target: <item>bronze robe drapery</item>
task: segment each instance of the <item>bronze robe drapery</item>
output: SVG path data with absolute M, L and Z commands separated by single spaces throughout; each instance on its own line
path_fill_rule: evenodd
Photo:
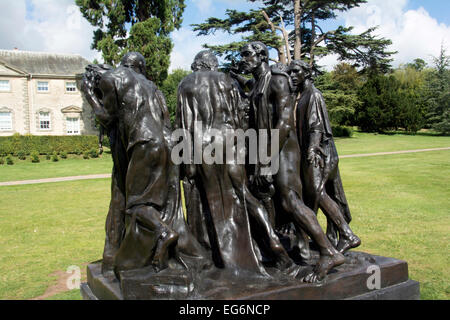
M 202 164 L 195 164 L 195 184 L 202 198 L 202 210 L 193 210 L 188 213 L 188 221 L 204 221 L 207 226 L 209 245 L 213 259 L 218 267 L 224 268 L 236 274 L 267 275 L 258 258 L 251 234 L 247 204 L 248 192 L 246 186 L 247 179 L 244 164 L 207 164 L 202 158 Z M 226 131 L 243 127 L 241 114 L 245 104 L 242 100 L 241 94 L 234 81 L 229 76 L 219 72 L 211 71 L 199 71 L 187 76 L 180 84 L 178 90 L 178 103 L 177 118 L 178 126 L 186 130 L 192 139 L 191 151 L 193 156 L 195 141 L 201 144 L 202 150 L 212 145 L 218 138 L 223 144 L 223 150 L 216 150 L 216 153 L 223 152 L 223 161 L 226 161 Z M 222 135 L 213 137 L 207 130 L 216 129 Z M 202 122 L 201 133 L 194 128 L 196 122 Z M 232 149 L 234 160 L 238 151 L 235 145 Z M 205 215 L 201 219 L 198 215 Z
M 351 216 L 350 212 L 341 181 L 338 165 L 339 160 L 337 150 L 333 139 L 332 130 L 325 102 L 321 93 L 311 82 L 307 82 L 305 89 L 302 93 L 297 105 L 297 131 L 302 152 L 302 179 L 304 187 L 305 197 L 305 202 L 311 209 L 317 213 L 319 202 L 319 196 L 324 188 L 329 196 L 339 205 L 347 222 L 351 222 Z M 321 133 L 320 146 L 325 154 L 323 157 L 324 164 L 323 168 L 316 168 L 306 160 L 308 150 L 311 146 L 312 141 L 310 139 L 312 132 Z
M 182 268 L 195 272 L 210 264 L 205 251 L 191 234 L 185 222 L 181 206 L 181 197 L 179 181 L 179 168 L 172 163 L 170 157 L 172 147 L 169 114 L 163 96 L 154 84 L 142 75 L 127 67 L 120 67 L 102 74 L 97 90 L 101 92 L 102 101 L 104 108 L 116 122 L 111 132 L 114 136 L 113 149 L 114 170 L 118 173 L 112 185 L 117 185 L 118 189 L 124 189 L 124 206 L 126 210 L 126 231 L 114 259 L 114 268 L 118 276 L 122 270 L 138 269 L 151 264 L 156 245 L 162 231 L 157 229 L 152 230 L 142 224 L 135 211 L 142 207 L 151 214 L 158 214 L 162 222 L 179 235 L 178 240 L 166 258 L 169 266 L 177 269 Z

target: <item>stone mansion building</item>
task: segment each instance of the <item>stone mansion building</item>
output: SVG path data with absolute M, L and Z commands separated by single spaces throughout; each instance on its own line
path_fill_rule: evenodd
M 97 134 L 94 117 L 90 107 L 79 90 L 80 86 L 81 76 L 85 68 L 90 62 L 78 55 L 43 53 L 14 50 L 0 50 L 0 136 L 6 136 L 15 134 L 50 135 L 66 135 Z

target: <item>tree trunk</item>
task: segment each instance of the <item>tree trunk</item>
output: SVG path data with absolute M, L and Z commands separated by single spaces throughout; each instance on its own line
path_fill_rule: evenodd
M 277 48 L 276 49 L 278 54 L 279 62 L 286 64 L 287 62 L 286 54 L 291 54 L 287 51 L 285 54 L 284 45 L 282 45 Z M 276 36 L 276 30 L 277 28 L 270 19 L 266 12 L 263 10 L 261 11 L 268 24 L 270 25 L 272 31 Z
M 301 58 L 302 49 L 301 38 L 301 17 L 302 15 L 301 0 L 294 0 L 294 22 L 295 32 L 294 53 L 294 59 L 296 60 L 300 60 Z
M 314 65 L 314 61 L 315 57 L 314 52 L 316 45 L 315 46 L 316 31 L 315 18 L 315 14 L 313 11 L 312 15 L 311 28 L 312 33 L 311 38 L 311 44 L 310 57 L 310 61 L 309 63 L 311 67 Z

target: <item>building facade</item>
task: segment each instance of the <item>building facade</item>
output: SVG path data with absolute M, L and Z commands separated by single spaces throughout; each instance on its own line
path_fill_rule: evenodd
M 80 92 L 81 77 L 86 67 L 90 62 L 78 55 L 43 53 L 14 50 L 0 50 L 0 136 L 6 136 L 15 134 L 48 135 L 68 135 L 97 134 L 94 117 L 91 108 Z

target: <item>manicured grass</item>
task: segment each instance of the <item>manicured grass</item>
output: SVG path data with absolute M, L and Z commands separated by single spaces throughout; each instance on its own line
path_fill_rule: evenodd
M 395 155 L 361 158 L 342 159 L 340 163 L 342 178 L 353 217 L 352 228 L 362 239 L 362 245 L 358 250 L 365 251 L 373 254 L 397 258 L 409 262 L 410 278 L 420 282 L 422 299 L 450 299 L 450 276 L 447 269 L 450 264 L 449 246 L 450 235 L 450 151 L 439 151 L 413 154 Z
M 112 159 L 110 154 L 104 153 L 98 158 L 84 159 L 80 156 L 69 155 L 68 159 L 61 159 L 61 157 L 57 163 L 50 160 L 46 160 L 44 156 L 41 156 L 41 163 L 32 163 L 29 158 L 26 160 L 20 160 L 14 158 L 15 165 L 0 165 L 0 182 L 37 179 L 59 177 L 98 174 L 110 173 L 112 169 Z
M 450 151 L 434 151 L 430 152 L 372 157 L 341 159 L 340 164 L 342 178 L 353 216 L 352 229 L 361 237 L 363 244 L 358 250 L 408 261 L 411 278 L 420 282 L 422 299 L 450 299 L 450 278 L 448 272 L 449 259 L 450 208 Z M 27 299 L 42 295 L 46 289 L 57 282 L 56 278 L 48 276 L 57 271 L 65 271 L 68 266 L 75 265 L 83 268 L 86 263 L 100 259 L 102 255 L 104 239 L 104 225 L 110 197 L 110 179 L 93 180 L 5 187 L 0 187 L 0 299 Z M 408 149 L 427 148 L 449 146 L 441 137 L 407 136 L 389 136 L 392 140 L 383 141 L 384 137 L 358 133 L 355 138 L 338 140 L 337 144 L 348 152 L 365 153 L 357 148 L 369 145 L 373 148 L 366 152 L 396 151 L 402 148 L 389 149 L 403 144 Z M 52 299 L 81 299 L 77 289 L 47 298 Z M 103 158 L 103 168 L 98 164 L 99 173 L 110 173 L 112 161 Z M 97 159 L 85 160 L 76 160 L 72 170 Z M 67 175 L 78 175 L 77 171 L 66 170 Z M 424 138 L 432 138 L 427 145 L 423 145 Z M 354 146 L 344 144 L 354 141 Z M 324 222 L 322 214 L 319 219 Z
M 422 149 L 450 147 L 450 136 L 415 135 L 397 134 L 390 135 L 382 134 L 373 134 L 358 132 L 354 132 L 353 138 L 335 138 L 337 148 L 339 155 L 346 155 L 385 152 Z
M 109 195 L 110 179 L 105 179 L 19 186 L 0 187 L 1 196 L 0 201 L 0 299 L 28 299 L 42 295 L 48 287 L 57 283 L 57 277 L 48 276 L 58 271 L 66 272 L 69 266 L 76 265 L 83 269 L 86 263 L 101 259 L 104 240 L 104 225 L 109 202 Z
M 71 176 L 110 173 L 112 166 L 111 154 L 105 153 L 99 158 L 86 160 L 79 156 L 75 156 L 69 155 L 69 159 L 61 159 L 57 162 L 53 162 L 42 157 L 40 163 L 31 163 L 30 159 L 22 160 L 14 159 L 15 164 L 11 166 L 7 165 L 0 165 L 0 182 L 9 181 Z M 355 132 L 353 138 L 336 138 L 336 144 L 340 155 L 346 155 L 407 150 L 450 147 L 450 137 L 446 137 L 427 135 L 415 135 L 417 136 L 403 134 L 385 135 Z

